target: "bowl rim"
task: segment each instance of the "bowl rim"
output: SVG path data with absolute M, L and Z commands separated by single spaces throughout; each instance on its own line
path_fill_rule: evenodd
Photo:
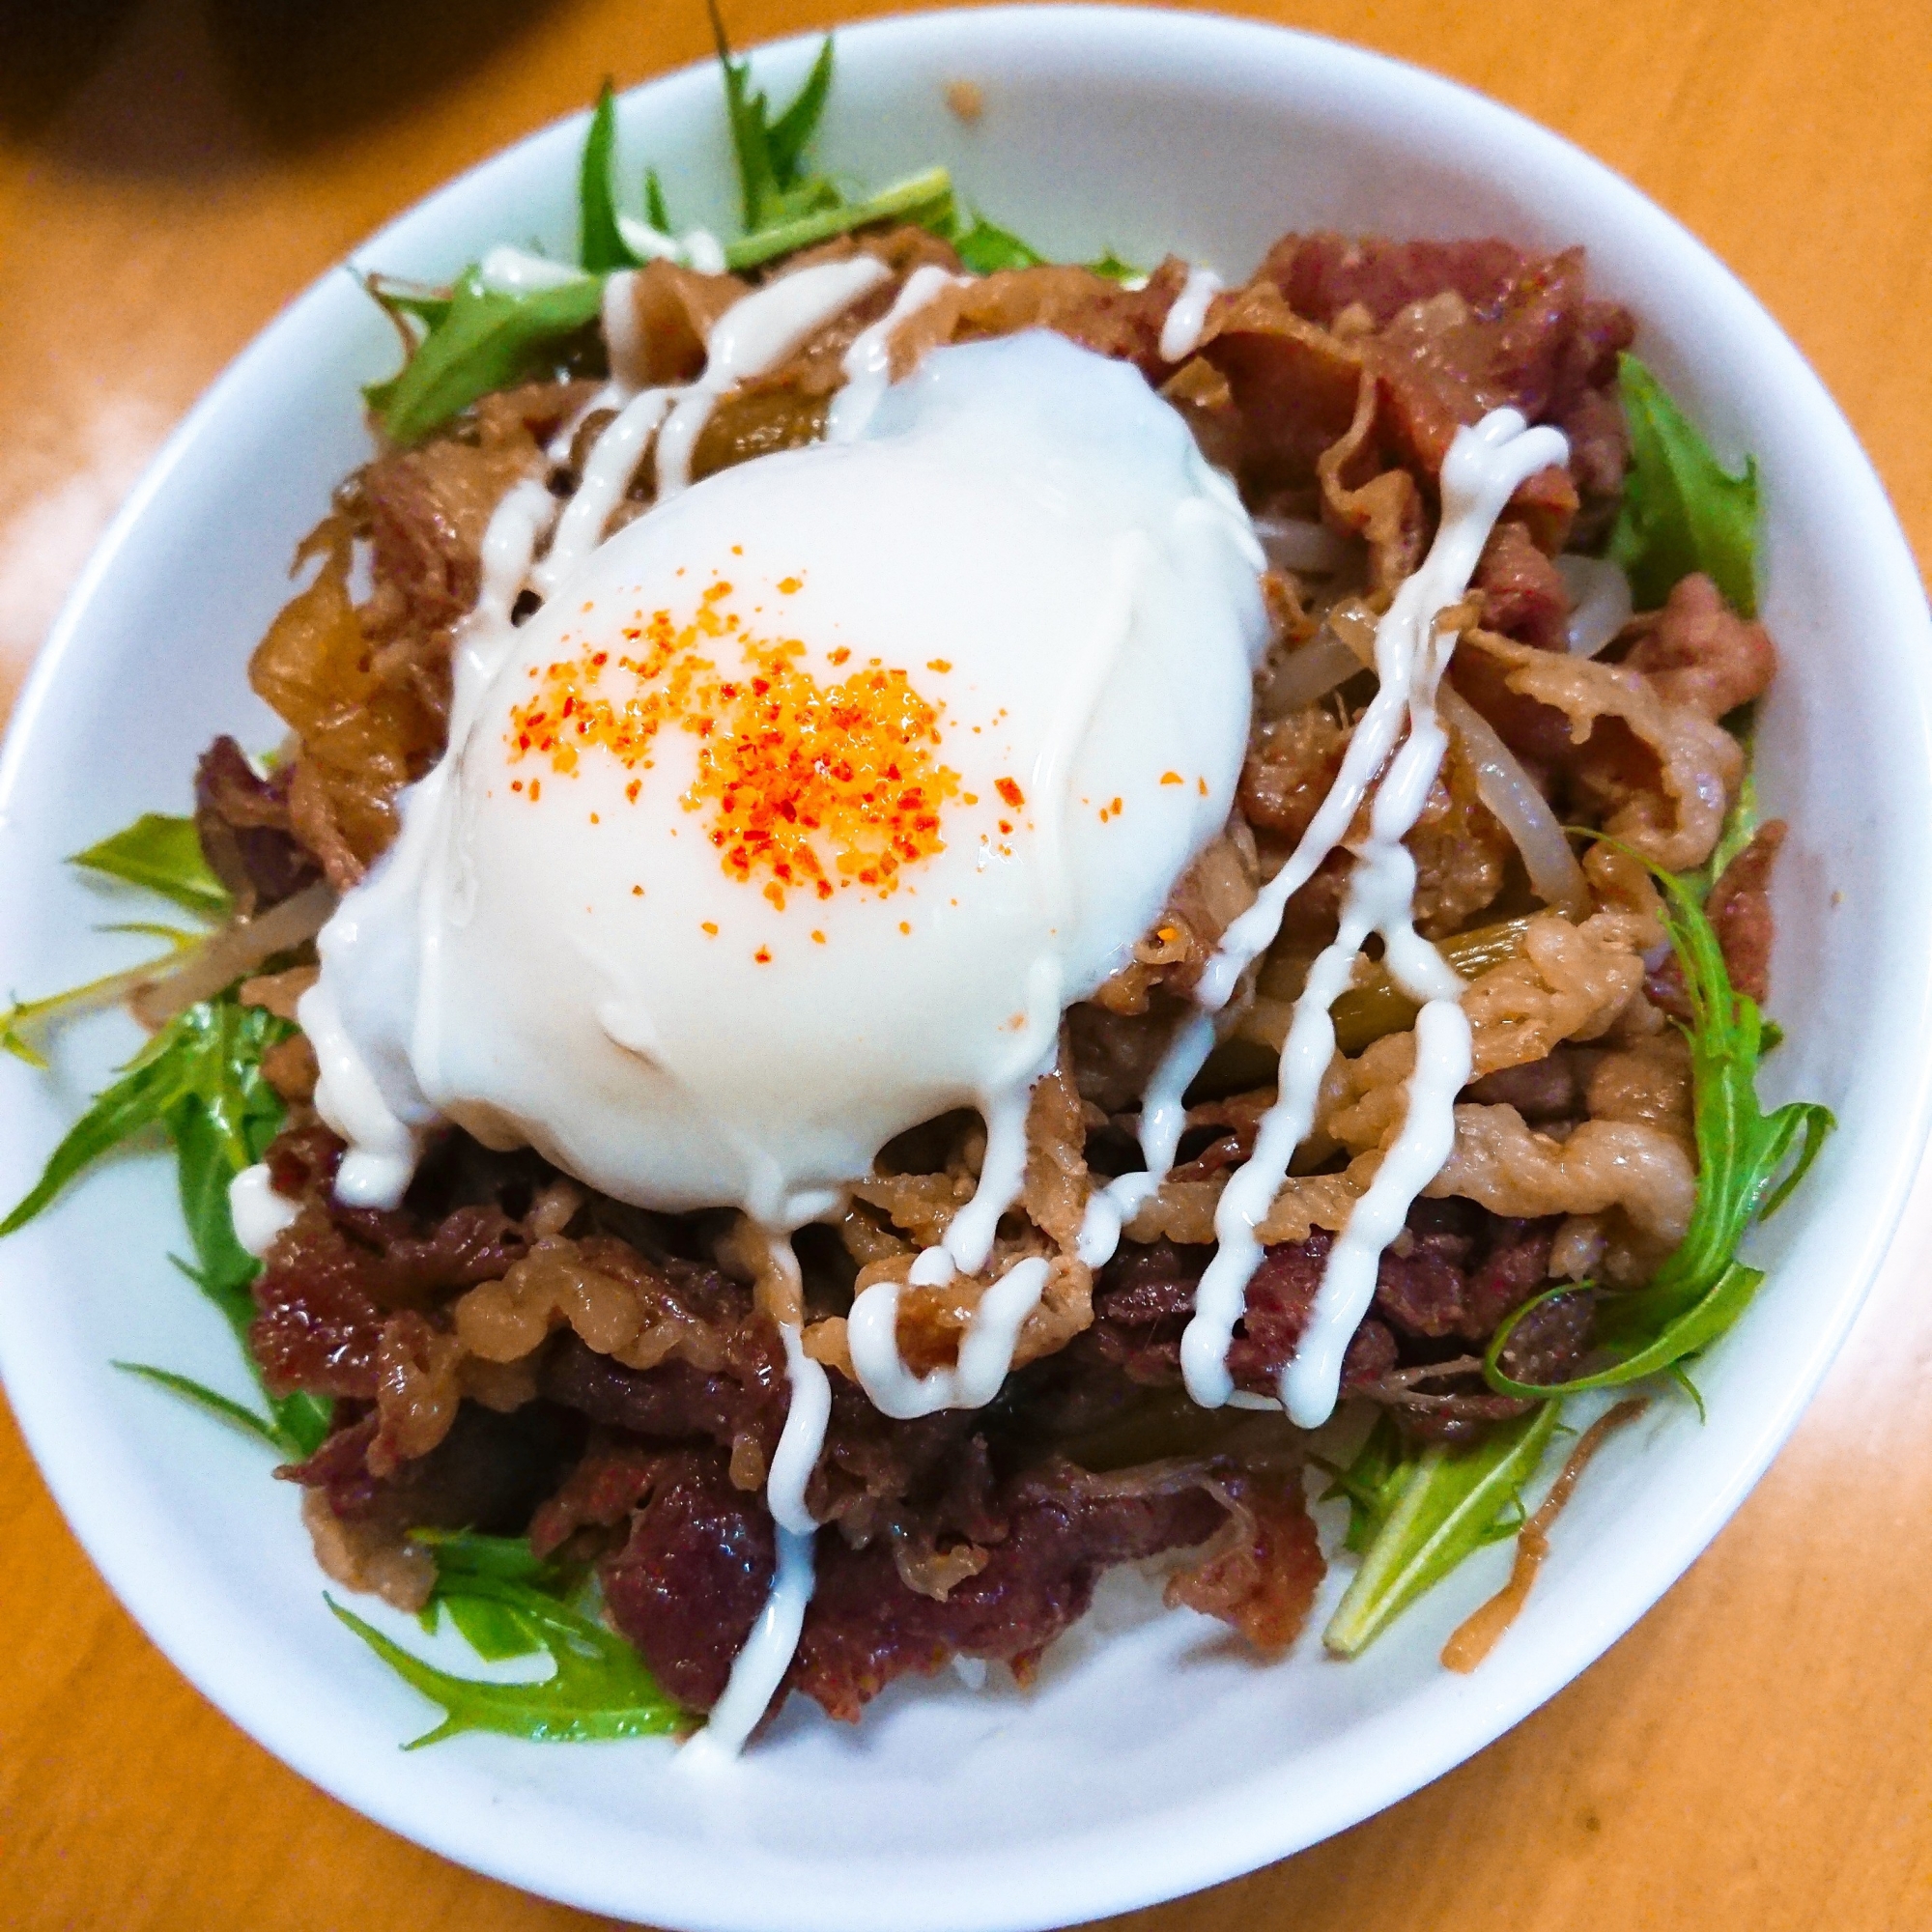
M 1762 1474 L 1813 1395 L 1865 1299 L 1904 1208 L 1932 1122 L 1932 1055 L 1918 1063 L 1875 1203 L 1842 1266 L 1843 1287 L 1802 1361 L 1733 1463 L 1730 1477 L 1654 1547 L 1640 1576 L 1628 1578 L 1533 1671 L 1519 1671 L 1459 1724 L 1436 1724 L 1429 1748 L 1408 1742 L 1398 1776 L 1342 1777 L 1321 1792 L 1300 1791 L 1293 1830 L 1258 1828 L 1253 1806 L 1224 1818 L 1204 1804 L 1165 1813 L 1159 1870 L 1119 1855 L 1115 1837 L 1090 1833 L 1089 1856 L 1065 1859 L 1063 1876 L 1035 1869 L 1024 1897 L 890 1901 L 886 1917 L 850 1899 L 787 1901 L 783 1917 L 797 1927 L 894 1926 L 896 1932 L 1017 1932 L 1125 1911 L 1224 1881 L 1315 1843 L 1403 1799 L 1492 1742 L 1588 1667 L 1690 1567 Z M 1633 185 L 1564 137 L 1473 89 L 1400 60 L 1326 36 L 1244 17 L 1130 6 L 1054 4 L 917 11 L 838 26 L 838 45 L 952 31 L 1102 32 L 1157 46 L 1166 35 L 1273 59 L 1290 50 L 1491 126 L 1519 151 L 1537 155 L 1617 198 L 1730 304 L 1784 367 L 1787 397 L 1807 411 L 1807 433 L 1833 444 L 1838 476 L 1865 526 L 1870 555 L 1889 573 L 1885 588 L 1918 634 L 1909 695 L 1921 748 L 1932 748 L 1932 638 L 1917 565 L 1876 473 L 1835 403 L 1776 322 L 1713 252 Z M 42 1476 L 97 1568 L 156 1645 L 223 1715 L 315 1784 L 386 1828 L 486 1875 L 594 1912 L 637 1914 L 704 1932 L 766 1932 L 781 1915 L 700 1889 L 643 1898 L 550 1871 L 490 1825 L 358 1786 L 355 1765 L 291 1730 L 271 1702 L 224 1675 L 219 1648 L 164 1588 L 55 1445 L 47 1413 L 9 1377 L 9 1395 Z M 330 268 L 296 297 L 222 372 L 168 438 L 85 564 L 22 689 L 0 758 L 0 823 L 5 823 L 38 722 L 83 640 L 86 612 L 135 529 L 228 405 L 272 360 L 281 338 L 335 279 Z M 355 248 L 349 259 L 384 249 L 443 197 L 515 156 L 588 124 L 587 108 L 530 132 L 435 187 Z M 622 99 L 682 85 L 714 71 L 709 57 L 639 83 Z M 1917 986 L 1915 1042 L 1932 1037 L 1932 944 Z M 789 36 L 753 50 L 781 60 L 803 57 L 820 39 L 816 32 Z M 1921 937 L 1932 937 L 1932 911 L 1917 916 Z

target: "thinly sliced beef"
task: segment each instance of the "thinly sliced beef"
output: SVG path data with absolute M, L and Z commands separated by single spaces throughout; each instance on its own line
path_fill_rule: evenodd
M 1372 1385 L 1404 1359 L 1429 1359 L 1412 1347 L 1454 1337 L 1472 1344 L 1488 1340 L 1504 1317 L 1534 1293 L 1546 1278 L 1556 1220 L 1512 1221 L 1462 1201 L 1417 1201 L 1411 1209 L 1405 1237 L 1380 1257 L 1373 1313 L 1364 1316 L 1343 1359 L 1344 1393 Z M 1102 1276 L 1094 1296 L 1096 1345 L 1136 1381 L 1158 1384 L 1179 1381 L 1179 1337 L 1194 1309 L 1195 1291 L 1211 1250 L 1162 1243 L 1124 1251 Z M 1306 1327 L 1333 1243 L 1333 1236 L 1318 1228 L 1306 1239 L 1268 1246 L 1252 1280 L 1226 1361 L 1238 1387 L 1272 1394 Z
M 1771 953 L 1776 931 L 1770 897 L 1771 876 L 1789 829 L 1785 820 L 1769 820 L 1729 863 L 1706 897 L 1704 909 L 1718 940 L 1734 989 L 1761 1004 L 1768 998 Z M 1673 952 L 1647 977 L 1646 991 L 1651 1000 L 1686 1025 L 1692 1019 L 1680 962 Z
M 1552 529 L 1560 526 L 1578 504 L 1610 498 L 1621 485 L 1629 446 L 1614 391 L 1617 355 L 1634 339 L 1634 321 L 1622 306 L 1586 298 L 1581 250 L 1537 259 L 1495 238 L 1437 244 L 1323 234 L 1285 237 L 1264 260 L 1261 277 L 1281 291 L 1294 312 L 1358 345 L 1381 384 L 1386 430 L 1400 455 L 1434 475 L 1458 425 L 1476 421 L 1487 410 L 1507 406 L 1564 430 L 1571 443 L 1569 505 L 1535 479 L 1519 499 L 1520 509 L 1539 508 Z
M 1492 631 L 1547 651 L 1566 649 L 1570 604 L 1566 585 L 1552 559 L 1537 547 L 1523 524 L 1512 519 L 1499 524 L 1486 548 L 1474 579 L 1474 587 L 1482 599 L 1483 624 Z
M 628 1541 L 601 1571 L 609 1614 L 668 1694 L 692 1709 L 708 1709 L 722 1695 L 732 1665 L 766 1600 L 776 1567 L 776 1528 L 762 1502 L 734 1489 L 722 1457 L 695 1452 L 664 1459 L 652 1476 L 648 1499 L 634 1516 Z
M 211 869 L 234 896 L 236 912 L 247 918 L 293 895 L 320 876 L 317 863 L 292 834 L 289 798 L 294 768 L 284 764 L 268 778 L 258 777 L 234 737 L 218 736 L 203 754 L 196 771 L 194 823 L 203 854 Z
M 837 1539 L 821 1537 L 817 1585 L 787 1685 L 815 1698 L 834 1718 L 856 1720 L 865 1702 L 902 1674 L 933 1674 L 955 1654 L 1026 1664 L 1087 1610 L 1099 1575 L 1115 1565 L 1203 1543 L 1220 1527 L 1225 1512 L 1207 1491 L 1194 1487 L 1173 1493 L 1121 1494 L 1065 1464 L 1020 1479 L 1007 1497 L 1008 1534 L 988 1548 L 985 1567 L 953 1588 L 943 1602 L 916 1594 L 901 1584 L 890 1551 L 875 1546 L 857 1551 Z
M 372 1414 L 343 1423 L 307 1461 L 276 1470 L 281 1477 L 323 1492 L 336 1517 L 400 1531 L 415 1527 L 471 1528 L 490 1534 L 522 1534 L 541 1501 L 556 1490 L 581 1450 L 584 1427 L 580 1418 L 548 1405 L 534 1404 L 506 1415 L 467 1403 L 437 1448 L 380 1476 L 371 1470 L 368 1458 L 377 1438 L 377 1418 Z
M 1636 639 L 1623 662 L 1645 675 L 1652 687 L 1668 702 L 1685 705 L 1714 723 L 1766 693 L 1776 672 L 1776 651 L 1763 626 L 1731 611 L 1708 575 L 1688 575 L 1674 586 L 1662 610 L 1636 620 Z

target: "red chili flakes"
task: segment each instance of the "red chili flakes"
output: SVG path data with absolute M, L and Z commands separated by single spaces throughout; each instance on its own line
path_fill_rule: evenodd
M 640 884 L 632 886 L 632 895 L 640 897 L 644 896 L 644 890 Z
M 791 890 L 824 900 L 854 886 L 885 896 L 897 889 L 904 869 L 942 851 L 941 810 L 958 791 L 959 775 L 938 761 L 940 710 L 916 692 L 903 670 L 874 661 L 831 684 L 805 668 L 802 642 L 754 637 L 725 606 L 732 586 L 720 581 L 705 591 L 693 620 L 681 626 L 660 610 L 635 631 L 639 654 L 614 660 L 604 650 L 550 666 L 528 702 L 513 710 L 506 738 L 510 758 L 543 757 L 560 777 L 574 774 L 584 750 L 608 752 L 628 768 L 649 770 L 659 731 L 676 727 L 697 739 L 696 774 L 681 799 L 686 810 L 705 812 L 705 831 L 728 877 L 762 885 L 763 896 L 781 910 Z M 708 652 L 721 646 L 740 654 L 744 669 L 725 677 Z M 843 647 L 829 654 L 834 666 L 846 665 L 852 653 Z M 642 781 L 632 779 L 625 794 L 635 804 Z
M 1010 808 L 1016 810 L 1022 808 L 1025 802 L 1024 794 L 1016 781 L 1009 777 L 1001 777 L 995 781 L 995 787 L 1003 801 Z
M 828 662 L 836 668 L 841 667 L 849 661 L 851 653 L 848 647 L 838 647 L 828 653 Z
M 762 946 L 756 950 L 753 955 L 755 963 L 766 964 L 771 963 L 773 955 L 768 948 Z

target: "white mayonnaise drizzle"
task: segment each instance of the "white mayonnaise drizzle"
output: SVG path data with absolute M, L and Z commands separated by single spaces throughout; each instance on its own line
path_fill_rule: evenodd
M 707 230 L 697 228 L 677 236 L 661 231 L 637 216 L 619 213 L 615 218 L 618 231 L 632 254 L 645 261 L 667 259 L 703 274 L 723 274 L 727 268 L 723 243 Z
M 278 1236 L 296 1221 L 299 1211 L 298 1204 L 273 1189 L 267 1163 L 256 1163 L 241 1171 L 230 1183 L 228 1199 L 236 1239 L 245 1252 L 260 1261 Z
M 703 1772 L 735 1760 L 749 1735 L 762 1718 L 795 1654 L 813 1585 L 813 1533 L 799 1533 L 781 1526 L 776 1533 L 777 1566 L 771 1591 L 747 1642 L 734 1661 L 725 1690 L 711 1709 L 705 1727 L 686 1743 L 673 1762 L 688 1772 Z
M 822 1447 L 831 1410 L 831 1386 L 824 1367 L 805 1352 L 799 1324 L 790 1321 L 780 1323 L 791 1391 L 790 1406 L 767 1477 L 767 1502 L 780 1526 L 804 1536 L 816 1525 L 807 1506 L 804 1494 Z
M 1163 360 L 1173 364 L 1185 360 L 1196 349 L 1205 326 L 1208 308 L 1214 296 L 1222 291 L 1224 282 L 1213 270 L 1201 267 L 1192 267 L 1181 291 L 1164 318 L 1158 348 Z
M 630 399 L 599 436 L 586 461 L 579 487 L 564 509 L 549 553 L 531 573 L 531 584 L 546 597 L 599 545 L 610 518 L 626 492 L 649 443 L 670 409 L 674 392 L 664 388 L 648 389 Z
M 872 1402 L 886 1414 L 902 1418 L 952 1407 L 979 1407 L 991 1401 L 1009 1373 L 1020 1327 L 1044 1290 L 1048 1264 L 1042 1260 L 1022 1261 L 986 1290 L 961 1342 L 955 1369 L 914 1378 L 898 1350 L 896 1329 L 900 1284 L 877 1282 L 857 1297 L 847 1330 L 855 1370 Z M 1049 960 L 1033 976 L 1024 1039 L 1047 1042 L 1044 1055 L 1011 1081 L 980 1096 L 987 1140 L 974 1197 L 955 1213 L 941 1243 L 923 1251 L 911 1264 L 907 1286 L 941 1286 L 983 1270 L 990 1257 L 999 1220 L 1023 1190 L 1028 1152 L 1026 1126 L 1033 1086 L 1055 1065 L 1064 988 Z M 1037 835 L 1046 902 L 1065 908 L 1070 903 L 1064 846 L 1064 825 L 1071 766 L 1111 668 L 1129 630 L 1147 545 L 1137 532 L 1113 543 L 1111 579 L 1034 775 Z
M 876 258 L 862 256 L 794 271 L 729 307 L 713 327 L 708 342 L 706 368 L 696 384 L 684 390 L 659 435 L 657 455 L 658 501 L 664 502 L 689 487 L 691 460 L 696 444 L 720 397 L 750 376 L 764 372 L 797 348 L 808 336 L 891 274 Z
M 488 251 L 477 269 L 477 282 L 489 292 L 510 295 L 527 295 L 587 280 L 582 270 L 511 245 L 498 245 Z
M 798 1321 L 782 1320 L 779 1325 L 786 1359 L 792 1400 L 768 1473 L 765 1500 L 777 1526 L 777 1567 L 765 1606 L 733 1665 L 724 1693 L 709 1715 L 706 1727 L 688 1743 L 677 1761 L 700 1768 L 734 1758 L 767 1708 L 794 1655 L 814 1584 L 812 1548 L 816 1526 L 804 1494 L 822 1449 L 831 1408 L 831 1387 L 824 1367 L 805 1353 Z M 770 1237 L 774 1265 L 796 1288 L 799 1267 L 786 1235 Z
M 904 1284 L 876 1282 L 857 1298 L 848 1318 L 847 1337 L 855 1372 L 868 1398 L 881 1412 L 895 1419 L 908 1419 L 951 1408 L 978 1408 L 992 1401 L 1009 1373 L 1022 1324 L 1040 1299 L 1051 1266 L 1045 1258 L 1023 1259 L 984 1292 L 960 1341 L 955 1367 L 914 1377 L 899 1352 L 896 1333 L 898 1306 Z
M 1101 1266 L 1116 1253 L 1123 1226 L 1158 1188 L 1171 1169 L 1185 1123 L 1184 1094 L 1200 1071 L 1214 1044 L 1215 1033 L 1212 1015 L 1200 1012 L 1181 1021 L 1144 1094 L 1139 1136 L 1145 1170 L 1122 1175 L 1090 1196 L 1077 1240 L 1077 1258 L 1092 1268 Z
M 1283 1048 L 1277 1100 L 1263 1117 L 1251 1159 L 1231 1179 L 1216 1210 L 1217 1249 L 1196 1293 L 1196 1311 L 1181 1340 L 1181 1364 L 1189 1395 L 1204 1406 L 1219 1406 L 1234 1393 L 1224 1357 L 1263 1247 L 1256 1235 L 1314 1118 L 1321 1082 L 1335 1047 L 1329 1008 L 1351 981 L 1355 958 L 1370 932 L 1381 934 L 1389 975 L 1421 1007 L 1405 1124 L 1333 1250 L 1306 1329 L 1282 1379 L 1281 1399 L 1293 1421 L 1307 1429 L 1327 1420 L 1337 1399 L 1343 1351 L 1374 1292 L 1377 1258 L 1402 1225 L 1411 1200 L 1441 1167 L 1453 1144 L 1453 1097 L 1469 1076 L 1470 1039 L 1458 976 L 1412 925 L 1415 866 L 1402 841 L 1421 812 L 1447 744 L 1434 699 L 1456 639 L 1437 630 L 1437 616 L 1463 597 L 1490 530 L 1518 486 L 1538 469 L 1567 460 L 1567 440 L 1552 428 L 1526 429 L 1519 412 L 1505 409 L 1458 433 L 1442 468 L 1442 520 L 1428 557 L 1400 588 L 1377 634 L 1378 695 L 1357 725 L 1338 781 L 1289 863 L 1228 932 L 1202 978 L 1199 1000 L 1211 1009 L 1225 1004 L 1240 972 L 1272 939 L 1287 899 L 1341 840 L 1369 784 L 1387 762 L 1372 810 L 1370 836 L 1350 876 L 1336 941 L 1314 962 Z M 1388 762 L 1404 723 L 1408 735 Z
M 855 440 L 867 426 L 892 381 L 892 341 L 902 323 L 936 299 L 947 288 L 962 284 L 966 279 L 927 264 L 915 270 L 900 289 L 889 313 L 858 334 L 841 362 L 844 385 L 832 397 L 825 439 L 835 443 Z

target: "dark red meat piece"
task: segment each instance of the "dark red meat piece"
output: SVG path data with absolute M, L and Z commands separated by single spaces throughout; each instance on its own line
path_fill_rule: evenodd
M 318 865 L 293 835 L 288 801 L 294 767 L 284 764 L 267 779 L 258 777 L 234 737 L 218 736 L 202 756 L 196 770 L 194 822 L 202 852 L 211 869 L 234 896 L 237 911 L 246 918 L 292 895 L 321 876 Z

